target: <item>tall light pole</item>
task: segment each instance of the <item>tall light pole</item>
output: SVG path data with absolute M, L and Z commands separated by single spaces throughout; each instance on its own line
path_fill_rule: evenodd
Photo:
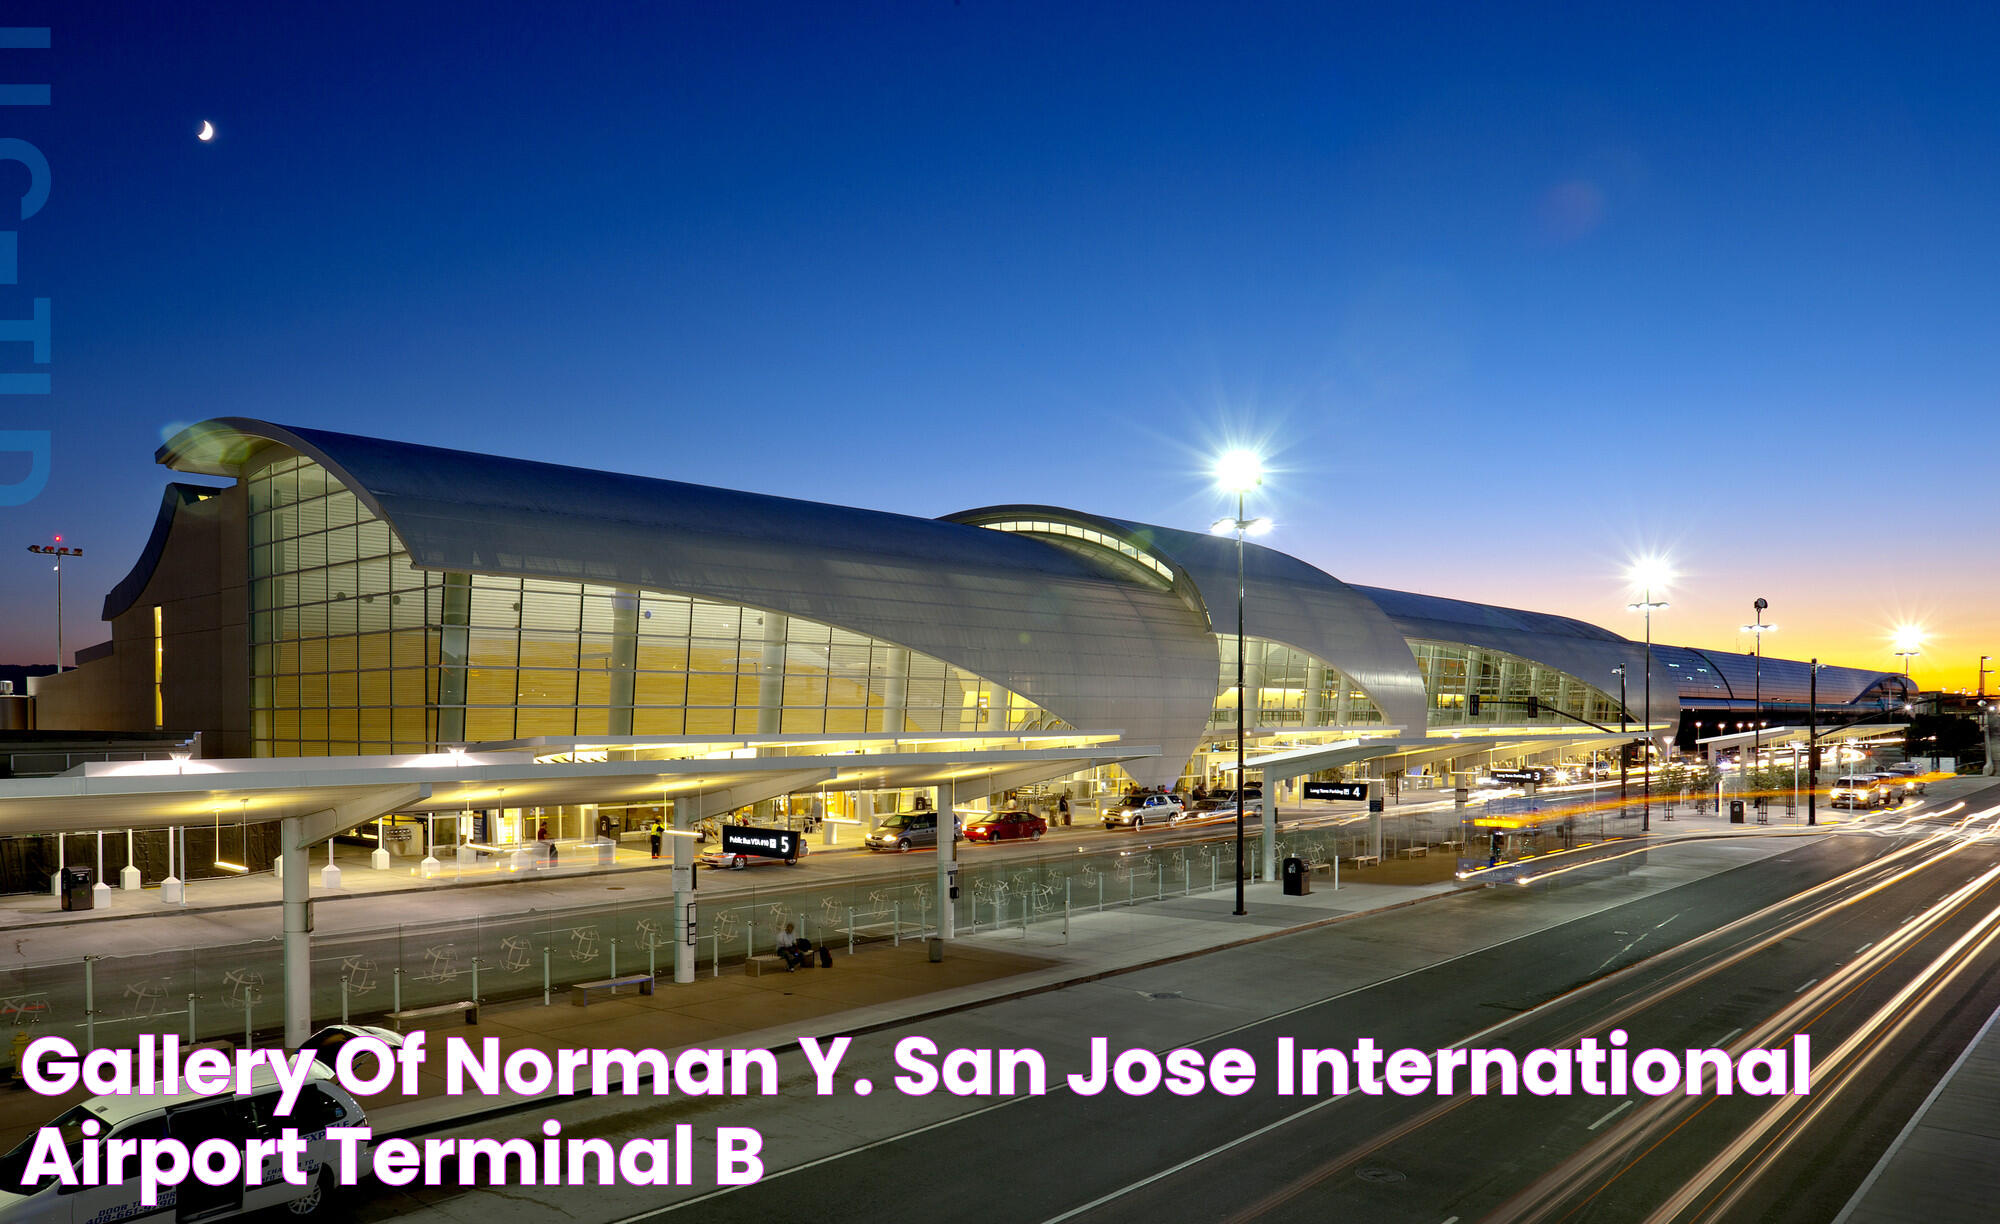
M 63 669 L 64 648 L 63 643 L 62 558 L 72 556 L 81 557 L 83 549 L 66 547 L 62 543 L 63 536 L 56 535 L 52 546 L 30 545 L 27 551 L 55 557 L 53 568 L 56 576 L 56 607 L 57 613 L 56 636 L 57 640 L 56 669 L 58 675 Z
M 1821 667 L 1816 657 L 1809 664 L 1809 692 L 1807 752 L 1808 786 L 1807 802 L 1808 826 L 1816 826 L 1816 801 L 1819 754 L 1817 723 L 1817 674 Z
M 1239 449 L 1226 452 L 1218 459 L 1215 472 L 1219 487 L 1237 495 L 1236 517 L 1219 519 L 1211 527 L 1211 533 L 1235 536 L 1238 568 L 1237 667 L 1236 693 L 1237 715 L 1236 821 L 1235 836 L 1236 858 L 1236 916 L 1245 916 L 1245 753 L 1246 719 L 1244 610 L 1246 590 L 1244 564 L 1244 539 L 1247 534 L 1262 534 L 1270 529 L 1269 519 L 1246 519 L 1244 502 L 1248 491 L 1262 485 L 1262 460 L 1253 452 Z M 1264 796 L 1264 803 L 1275 804 L 1276 793 Z
M 1628 732 L 1628 722 L 1629 708 L 1627 704 L 1626 683 L 1626 666 L 1621 664 L 1611 669 L 1619 677 L 1620 691 L 1620 725 L 1621 737 Z M 1621 740 L 1620 757 L 1620 792 L 1621 814 L 1623 806 L 1627 799 L 1628 750 L 1630 745 Z
M 1895 656 L 1903 659 L 1903 673 L 1907 678 L 1910 674 L 1910 659 L 1919 656 L 1922 637 L 1922 631 L 1914 626 L 1906 625 L 1898 628 L 1894 634 Z
M 1643 612 L 1645 619 L 1645 662 L 1643 724 L 1646 732 L 1647 752 L 1645 764 L 1646 771 L 1642 778 L 1642 833 L 1650 830 L 1650 782 L 1652 746 L 1650 688 L 1651 654 L 1650 618 L 1653 611 L 1666 609 L 1670 604 L 1651 598 L 1654 586 L 1664 586 L 1670 576 L 1664 560 L 1650 558 L 1636 563 L 1631 570 L 1631 581 L 1642 590 L 1642 601 L 1628 605 L 1628 610 Z
M 1757 765 L 1761 746 L 1761 639 L 1764 632 L 1775 631 L 1777 626 L 1764 624 L 1761 619 L 1763 611 L 1769 607 L 1766 599 L 1758 596 L 1752 605 L 1756 623 L 1740 627 L 1742 631 L 1754 633 L 1753 644 L 1754 652 L 1753 675 L 1754 709 L 1752 726 L 1753 730 L 1753 750 L 1750 763 L 1753 767 Z
M 1992 739 L 1990 714 L 1985 692 L 1985 677 L 1992 670 L 1987 665 L 1993 656 L 1979 656 L 1978 689 L 1982 723 L 1983 746 L 1986 757 L 1984 771 L 1989 777 L 1996 772 L 1991 746 Z

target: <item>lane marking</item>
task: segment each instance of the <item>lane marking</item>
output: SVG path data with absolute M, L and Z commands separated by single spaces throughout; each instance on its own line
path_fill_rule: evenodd
M 1634 1099 L 1628 1099 L 1609 1111 L 1588 1127 L 1588 1131 L 1594 1132 L 1634 1104 Z
M 1795 994 L 1803 993 L 1808 988 L 1820 981 L 1821 979 L 1816 977 L 1795 990 Z
M 1663 928 L 1675 920 L 1680 916 L 1679 911 L 1662 922 L 1656 925 L 1653 929 L 1658 930 Z
M 1718 1047 L 1725 1047 L 1730 1040 L 1739 1035 L 1745 1030 L 1741 1027 L 1737 1027 L 1726 1034 L 1714 1044 Z
M 1869 943 L 1865 943 L 1855 950 L 1854 954 L 1858 955 L 1859 954 L 1874 946 L 1874 942 L 1870 941 Z
M 1103 1195 L 1096 1199 L 1047 1220 L 1043 1224 L 1061 1224 L 1160 1180 L 1245 1143 L 1346 1098 L 1331 1096 L 1288 1116 L 1277 1120 L 1201 1154 L 1186 1159 L 1149 1177 Z

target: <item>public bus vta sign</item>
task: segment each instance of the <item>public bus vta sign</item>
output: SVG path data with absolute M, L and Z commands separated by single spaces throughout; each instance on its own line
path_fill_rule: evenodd
M 801 835 L 794 831 L 750 826 L 724 825 L 721 829 L 721 849 L 725 853 L 790 860 L 799 857 Z

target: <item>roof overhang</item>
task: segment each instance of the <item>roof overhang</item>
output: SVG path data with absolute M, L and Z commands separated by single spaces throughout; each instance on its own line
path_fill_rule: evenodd
M 682 796 L 717 795 L 747 789 L 770 793 L 770 782 L 784 783 L 777 792 L 938 786 L 969 789 L 1018 786 L 1024 776 L 1052 777 L 1159 755 L 1155 746 L 1086 745 L 1056 748 L 772 756 L 737 759 L 697 759 L 540 763 L 509 753 L 451 753 L 409 757 L 262 758 L 236 760 L 91 763 L 58 777 L 0 781 L 0 835 L 160 828 L 195 823 L 261 821 L 373 806 L 373 811 L 446 812 L 495 807 L 653 803 Z

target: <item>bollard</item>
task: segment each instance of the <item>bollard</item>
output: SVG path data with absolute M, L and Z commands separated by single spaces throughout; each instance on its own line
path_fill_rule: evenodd
M 549 1006 L 551 1002 L 551 948 L 545 944 L 542 955 L 543 981 L 543 998 L 544 1006 Z
M 249 1048 L 253 1045 L 252 996 L 246 987 L 244 995 L 244 1018 L 245 1030 L 244 1047 Z
M 1338 848 L 1336 845 L 1336 851 L 1333 860 L 1333 890 L 1338 892 L 1339 886 L 1339 861 Z
M 476 1005 L 480 1002 L 479 979 L 479 958 L 475 956 L 471 962 L 471 984 L 472 1002 Z
M 1099 912 L 1102 912 L 1104 905 L 1104 889 L 1103 884 L 1104 876 L 1100 872 L 1097 877 L 1098 894 L 1098 900 L 1097 907 Z
M 345 1025 L 349 1024 L 350 986 L 349 976 L 344 974 L 340 980 L 341 998 L 341 1023 Z
M 746 921 L 746 962 L 754 953 L 754 921 Z
M 95 1051 L 94 1031 L 96 1010 L 94 1000 L 94 965 L 95 955 L 87 955 L 83 958 L 85 997 L 86 1050 Z
M 854 912 L 852 907 L 847 907 L 848 951 L 851 957 L 854 952 L 855 944 L 854 921 Z
M 618 975 L 617 962 L 617 954 L 618 938 L 614 935 L 610 941 L 609 956 L 610 976 L 615 979 Z
M 1022 929 L 1025 941 L 1028 932 L 1029 918 L 1029 902 L 1028 897 L 1024 894 L 1022 900 Z
M 399 965 L 394 968 L 392 979 L 392 1010 L 400 1012 L 402 1008 L 401 983 L 403 972 L 403 968 Z M 546 961 L 547 951 L 545 947 L 545 1003 L 546 1001 Z
M 893 926 L 892 930 L 893 946 L 900 947 L 900 901 L 892 902 L 892 916 Z
M 713 938 L 712 967 L 712 977 L 719 977 L 721 960 L 720 949 L 720 930 L 719 923 Z
M 195 1034 L 196 1030 L 195 1009 L 197 996 L 193 991 L 187 995 L 188 1040 L 191 1047 L 196 1041 Z
M 648 950 L 648 976 L 657 978 L 656 959 L 656 948 L 653 943 L 649 943 Z
M 1156 900 L 1162 900 L 1164 895 L 1164 863 L 1156 860 Z

